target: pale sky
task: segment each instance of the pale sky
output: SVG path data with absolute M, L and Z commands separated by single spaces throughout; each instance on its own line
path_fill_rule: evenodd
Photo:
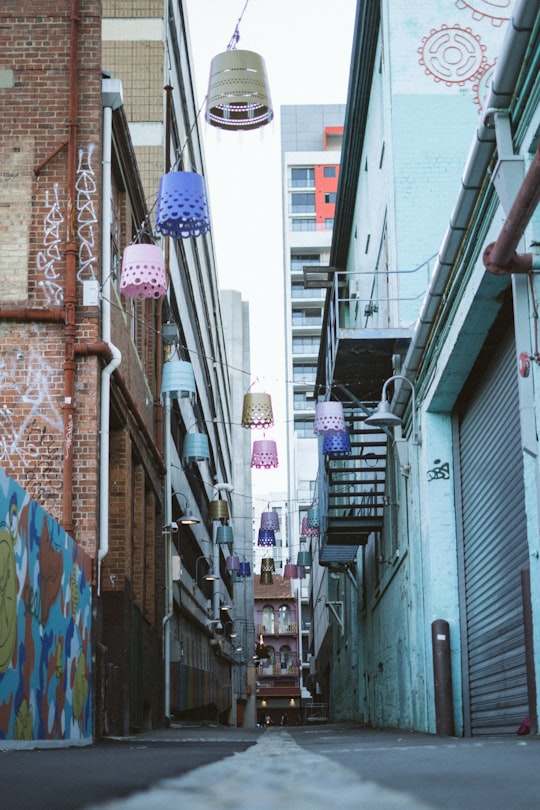
M 264 58 L 274 111 L 274 122 L 256 131 L 243 133 L 221 131 L 204 123 L 204 106 L 200 114 L 207 168 L 207 188 L 220 288 L 240 290 L 250 307 L 251 353 L 251 374 L 246 374 L 245 390 L 265 391 L 271 395 L 276 425 L 265 436 L 277 440 L 279 458 L 284 461 L 276 471 L 254 470 L 253 479 L 254 493 L 285 490 L 285 380 L 283 337 L 283 265 L 280 131 L 279 106 L 289 104 L 333 104 L 346 103 L 356 0 L 249 0 L 239 25 L 240 39 L 236 48 L 256 52 Z M 210 64 L 213 57 L 226 50 L 247 0 L 186 0 L 196 82 L 200 108 L 207 93 Z

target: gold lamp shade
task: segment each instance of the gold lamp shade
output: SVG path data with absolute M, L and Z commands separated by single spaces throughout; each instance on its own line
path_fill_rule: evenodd
M 243 403 L 242 426 L 248 428 L 267 428 L 273 426 L 274 423 L 271 399 L 270 395 L 265 393 L 245 393 Z
M 228 520 L 230 516 L 229 513 L 228 502 L 225 500 L 212 500 L 209 505 L 209 512 L 211 520 Z
M 230 49 L 214 57 L 211 63 L 207 98 L 206 119 L 209 124 L 218 128 L 231 131 L 258 129 L 273 120 L 273 113 L 264 60 L 259 54 L 251 51 Z

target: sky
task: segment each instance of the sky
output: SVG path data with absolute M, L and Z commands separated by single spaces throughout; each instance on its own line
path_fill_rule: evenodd
M 272 396 L 275 426 L 265 437 L 277 440 L 279 458 L 285 460 L 285 371 L 283 325 L 283 255 L 280 132 L 279 106 L 291 104 L 333 104 L 346 102 L 356 6 L 355 0 L 256 0 L 223 0 L 186 0 L 206 165 L 206 181 L 219 284 L 222 289 L 239 290 L 250 307 L 251 368 L 246 370 L 246 390 L 264 391 Z M 205 123 L 204 116 L 210 64 L 213 57 L 226 50 L 240 16 L 238 49 L 255 51 L 264 58 L 274 111 L 274 121 L 256 131 L 242 133 L 221 131 Z M 253 470 L 253 493 L 285 491 L 286 485 L 284 464 L 276 470 Z

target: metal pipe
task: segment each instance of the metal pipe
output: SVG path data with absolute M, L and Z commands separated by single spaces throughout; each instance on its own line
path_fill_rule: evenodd
M 483 257 L 485 267 L 490 272 L 497 275 L 512 273 L 528 273 L 533 267 L 533 257 L 531 253 L 517 254 L 516 250 L 525 230 L 531 219 L 540 200 L 540 144 L 539 144 L 529 168 L 517 194 L 497 240 L 486 247 Z
M 22 322 L 33 321 L 57 323 L 64 323 L 64 312 L 60 309 L 39 309 L 21 307 L 17 308 L 5 308 L 0 309 L 0 321 L 13 321 Z
M 450 631 L 448 622 L 444 620 L 435 620 L 432 624 L 432 640 L 436 721 L 436 730 L 438 735 L 455 736 L 453 709 L 451 662 L 450 645 Z

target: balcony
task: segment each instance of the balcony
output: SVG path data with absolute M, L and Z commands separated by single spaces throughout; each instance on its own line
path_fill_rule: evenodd
M 287 623 L 279 623 L 272 627 L 268 627 L 263 624 L 258 624 L 258 634 L 277 636 L 286 635 L 296 635 L 298 632 L 298 624 L 295 622 L 291 622 Z
M 279 664 L 270 664 L 267 666 L 259 665 L 257 668 L 257 677 L 283 677 L 298 676 L 299 672 L 299 667 L 296 665 L 288 665 L 284 667 Z

